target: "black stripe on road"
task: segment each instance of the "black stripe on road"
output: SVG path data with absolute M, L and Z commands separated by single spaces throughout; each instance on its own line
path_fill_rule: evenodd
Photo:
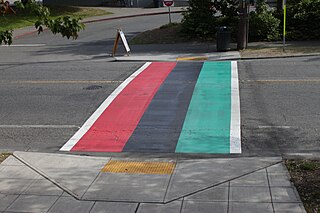
M 176 144 L 178 140 L 193 92 L 197 80 L 203 64 L 199 62 L 193 63 L 187 63 L 183 62 L 178 64 L 169 75 L 165 81 L 161 86 L 141 119 L 137 127 L 124 148 L 122 152 L 158 152 L 171 153 L 175 152 Z

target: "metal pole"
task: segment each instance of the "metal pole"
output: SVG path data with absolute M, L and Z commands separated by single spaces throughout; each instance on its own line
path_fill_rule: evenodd
M 246 25 L 246 44 L 245 48 L 248 48 L 249 38 L 249 24 L 250 16 L 249 18 L 250 10 L 250 5 L 246 0 L 246 12 L 247 16 Z
M 286 0 L 283 0 L 283 11 L 284 15 L 283 20 L 283 52 L 285 52 L 286 38 Z
M 172 23 L 171 18 L 171 8 L 170 10 L 171 6 L 168 7 L 169 13 L 169 23 L 171 24 Z
M 238 38 L 237 49 L 240 50 L 247 48 L 248 42 L 248 18 L 247 4 L 245 0 L 240 0 L 239 3 L 239 17 L 238 34 Z

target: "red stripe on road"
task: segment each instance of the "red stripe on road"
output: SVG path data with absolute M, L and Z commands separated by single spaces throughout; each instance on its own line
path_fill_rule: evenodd
M 176 62 L 154 62 L 149 66 L 124 88 L 121 92 L 105 110 L 86 133 L 71 150 L 72 151 L 111 152 L 121 152 L 130 137 L 137 126 L 142 116 L 156 93 L 163 82 L 176 65 Z

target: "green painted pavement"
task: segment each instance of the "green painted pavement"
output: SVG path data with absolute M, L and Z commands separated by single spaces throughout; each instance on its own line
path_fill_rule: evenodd
M 230 153 L 230 129 L 231 107 L 231 62 L 205 62 L 203 66 L 195 87 L 185 120 L 177 145 L 175 152 L 188 153 Z

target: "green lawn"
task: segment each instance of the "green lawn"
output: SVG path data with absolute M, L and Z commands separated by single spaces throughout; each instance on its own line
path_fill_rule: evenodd
M 51 14 L 52 17 L 56 17 L 66 15 L 83 18 L 93 16 L 100 16 L 102 15 L 113 14 L 111 13 L 101 9 L 82 7 L 56 6 L 52 6 L 50 7 L 49 7 Z M 18 15 L 8 14 L 4 15 L 6 16 L 0 16 L 0 31 L 2 30 L 15 29 L 33 25 L 37 18 L 33 15 L 31 15 L 25 11 L 16 11 Z

